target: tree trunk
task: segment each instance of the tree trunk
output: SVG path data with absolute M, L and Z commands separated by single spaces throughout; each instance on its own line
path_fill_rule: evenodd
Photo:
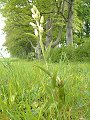
M 46 36 L 46 44 L 45 42 L 46 45 L 46 49 L 50 43 L 52 39 L 52 21 L 50 17 L 46 20 L 46 33 L 47 31 Z
M 36 48 L 31 41 L 29 41 L 31 45 L 35 52 L 36 59 L 40 59 L 41 57 L 41 49 L 39 41 L 37 41 L 37 43 Z
M 41 43 L 37 42 L 37 46 L 35 47 L 35 51 L 36 57 L 37 59 L 41 59 L 41 49 L 40 44 Z
M 59 30 L 57 38 L 53 43 L 51 47 L 54 47 L 60 43 L 62 35 L 63 26 L 59 26 L 59 28 L 58 26 Z M 64 11 L 65 4 L 65 0 L 63 0 L 61 4 L 61 12 L 60 15 L 61 13 L 64 17 Z M 63 19 L 65 18 L 63 18 L 61 22 L 62 22 L 63 25 Z
M 56 40 L 55 40 L 51 46 L 53 48 L 60 43 L 61 38 L 62 34 L 62 28 L 64 28 L 60 26 L 59 29 L 58 35 Z
M 66 41 L 67 45 L 72 44 L 73 44 L 73 34 L 72 30 L 73 26 L 72 28 L 73 20 L 73 8 L 74 0 L 68 0 L 68 16 L 66 30 Z

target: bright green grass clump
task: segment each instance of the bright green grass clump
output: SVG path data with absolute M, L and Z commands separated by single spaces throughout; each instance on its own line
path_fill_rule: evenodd
M 60 101 L 58 92 L 57 88 L 55 88 L 57 92 L 54 97 L 54 90 L 51 83 L 51 78 L 40 69 L 35 65 L 37 65 L 41 66 L 45 69 L 45 65 L 43 62 L 35 61 L 30 62 L 22 60 L 14 59 L 1 59 L 0 62 L 0 115 L 0 120 L 5 120 L 5 118 L 1 116 L 7 116 L 6 119 L 17 120 L 90 120 L 90 63 L 64 63 L 62 60 L 59 64 L 49 63 L 49 69 L 52 74 L 54 70 L 58 70 L 58 75 L 60 79 L 64 82 L 64 100 Z M 61 91 L 58 91 L 62 93 L 62 88 Z

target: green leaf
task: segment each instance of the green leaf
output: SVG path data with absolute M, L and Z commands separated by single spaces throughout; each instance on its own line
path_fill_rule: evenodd
M 39 68 L 43 71 L 50 77 L 52 78 L 52 74 L 49 72 L 50 71 L 40 66 L 34 65 Z

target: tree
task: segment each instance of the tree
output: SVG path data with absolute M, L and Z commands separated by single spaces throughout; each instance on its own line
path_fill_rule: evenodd
M 83 24 L 82 29 L 83 27 L 82 32 L 82 36 L 89 37 L 90 37 L 90 0 L 81 0 L 83 1 L 79 4 L 78 9 L 78 14 L 79 18 L 83 21 Z
M 4 7 L 2 7 L 2 11 L 1 11 L 3 15 L 6 19 L 5 21 L 6 25 L 4 29 L 4 31 L 6 34 L 6 41 L 4 45 L 6 46 L 8 50 L 11 54 L 12 56 L 23 57 L 23 54 L 25 57 L 25 53 L 27 55 L 31 50 L 32 52 L 32 49 L 29 41 L 31 40 L 35 43 L 34 44 L 36 43 L 34 42 L 32 37 L 26 34 L 27 33 L 31 32 L 32 34 L 32 28 L 30 28 L 29 24 L 31 17 L 30 8 L 30 4 L 27 3 L 27 0 L 22 1 L 18 0 L 18 2 L 15 1 L 17 0 L 13 0 L 9 2 L 7 1 L 4 2 Z
M 68 15 L 66 29 L 66 39 L 67 45 L 72 44 L 73 44 L 73 34 L 72 29 L 73 31 L 73 24 L 72 26 L 73 22 L 73 10 L 74 4 L 74 0 L 68 0 L 67 3 L 68 1 L 67 5 L 68 3 Z
M 0 0 L 0 2 L 2 6 L 1 11 L 3 15 L 6 19 L 5 21 L 6 25 L 4 29 L 4 31 L 6 34 L 6 39 L 5 46 L 7 46 L 7 48 L 13 56 L 22 56 L 22 54 L 27 55 L 28 55 L 29 52 L 34 51 L 35 51 L 37 57 L 38 56 L 40 52 L 41 55 L 40 48 L 40 46 L 37 40 L 35 39 L 37 39 L 33 34 L 33 30 L 31 26 L 29 25 L 30 21 L 33 22 L 33 20 L 31 16 L 31 10 L 30 12 L 31 6 L 31 4 L 29 3 L 35 4 L 39 10 L 41 15 L 43 15 L 46 22 L 45 21 L 44 28 L 43 43 L 44 43 L 46 50 L 51 42 L 52 40 L 52 44 L 51 47 L 55 47 L 59 44 L 63 43 L 66 39 L 67 46 L 68 45 L 73 43 L 73 34 L 75 30 L 74 28 L 73 30 L 74 24 L 73 25 L 74 20 L 76 23 L 76 18 L 79 19 L 79 18 L 75 9 L 76 0 L 36 0 L 31 0 L 33 1 L 27 0 L 22 0 L 24 1 L 18 0 L 9 0 L 11 1 L 5 0 Z M 75 21 L 73 17 L 76 13 L 76 16 Z M 75 14 L 72 13 L 74 12 Z

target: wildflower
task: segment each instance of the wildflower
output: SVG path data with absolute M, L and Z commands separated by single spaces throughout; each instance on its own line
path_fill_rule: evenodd
M 32 9 L 35 11 L 38 11 L 36 6 L 34 4 Z
M 39 18 L 38 14 L 37 13 L 33 15 L 36 17 L 34 19 L 38 20 Z
M 39 11 L 35 12 L 37 13 L 39 20 L 40 18 L 40 12 Z
M 32 18 L 36 19 L 35 18 L 35 14 L 32 14 Z
M 40 23 L 43 24 L 44 22 L 44 18 L 45 17 L 41 16 Z
M 36 29 L 34 29 L 34 32 L 37 37 L 38 37 L 38 30 Z
M 35 13 L 35 12 L 33 8 L 31 8 L 31 11 L 34 15 Z
M 32 22 L 30 22 L 30 24 L 34 29 L 37 28 L 36 24 L 35 24 Z
M 40 24 L 39 29 L 39 31 L 42 35 L 43 31 L 44 31 L 42 26 Z

